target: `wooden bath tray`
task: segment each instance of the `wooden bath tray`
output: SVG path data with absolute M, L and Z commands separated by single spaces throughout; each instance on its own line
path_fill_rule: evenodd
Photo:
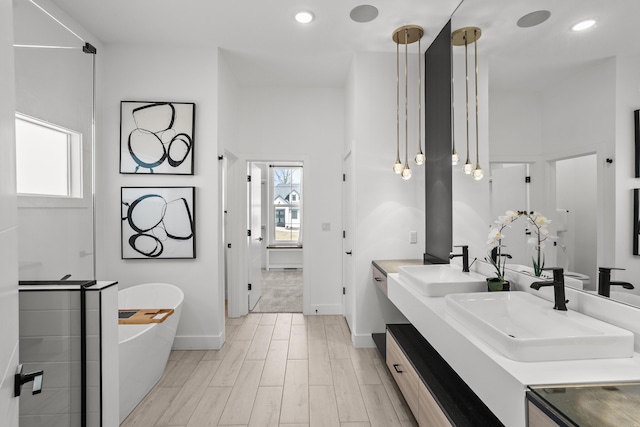
M 168 317 L 174 313 L 174 309 L 119 309 L 119 324 L 138 324 L 161 323 L 165 321 Z

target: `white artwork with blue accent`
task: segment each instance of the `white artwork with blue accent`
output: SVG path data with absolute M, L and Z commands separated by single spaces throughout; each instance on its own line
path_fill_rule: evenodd
M 193 160 L 195 113 L 195 104 L 179 102 L 155 102 L 121 101 L 120 159 L 120 173 L 127 174 L 162 174 L 193 175 Z
M 123 259 L 163 259 L 196 258 L 195 229 L 195 187 L 121 187 L 121 254 Z

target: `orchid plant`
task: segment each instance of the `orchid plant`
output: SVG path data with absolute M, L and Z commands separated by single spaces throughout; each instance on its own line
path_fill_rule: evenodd
M 548 227 L 551 221 L 538 212 L 533 212 L 527 214 L 528 222 L 533 228 L 535 235 L 528 239 L 529 244 L 533 245 L 536 255 L 532 257 L 534 273 L 537 277 L 541 276 L 545 263 L 543 250 L 545 246 L 545 241 L 548 239 L 554 239 L 555 237 L 550 235 Z
M 496 226 L 493 226 L 490 230 L 487 243 L 490 251 L 491 251 L 495 248 L 498 256 L 494 258 L 490 256 L 485 258 L 494 268 L 496 272 L 497 279 L 501 281 L 505 281 L 504 277 L 505 273 L 506 257 L 502 257 L 502 248 L 506 246 L 502 245 L 502 240 L 505 236 L 502 231 L 508 227 L 521 216 L 526 213 L 522 211 L 506 211 L 505 216 L 499 216 L 495 222 Z
M 535 235 L 528 239 L 528 243 L 534 247 L 535 254 L 532 258 L 533 267 L 535 276 L 539 277 L 542 273 L 545 262 L 543 250 L 547 239 L 553 239 L 556 237 L 550 235 L 548 228 L 551 221 L 539 212 L 534 211 L 530 212 L 522 211 L 507 211 L 504 216 L 499 216 L 489 233 L 487 244 L 490 250 L 496 249 L 497 257 L 488 257 L 484 258 L 495 268 L 497 280 L 504 281 L 506 261 L 507 255 L 503 256 L 502 250 L 505 246 L 502 244 L 502 240 L 505 236 L 503 232 L 505 228 L 510 227 L 512 223 L 521 217 L 525 216 Z

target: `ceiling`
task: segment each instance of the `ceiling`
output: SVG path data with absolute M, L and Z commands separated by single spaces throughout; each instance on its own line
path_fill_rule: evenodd
M 221 48 L 242 85 L 288 85 L 341 86 L 345 82 L 354 52 L 395 52 L 395 45 L 391 38 L 392 32 L 401 25 L 414 24 L 421 25 L 425 30 L 422 48 L 423 52 L 448 20 L 461 0 L 241 0 L 231 1 L 209 0 L 51 0 L 59 7 L 105 44 L 162 45 Z M 362 4 L 371 4 L 379 10 L 378 18 L 368 23 L 358 23 L 351 20 L 349 14 L 353 8 Z M 297 10 L 311 10 L 315 15 L 315 21 L 306 25 L 298 24 L 292 17 Z
M 492 87 L 501 87 L 505 89 L 520 89 L 539 90 L 573 75 L 588 63 L 617 55 L 640 55 L 640 44 L 637 40 L 637 25 L 640 14 L 640 0 L 561 0 L 537 0 L 533 2 L 526 0 L 465 0 L 456 12 L 452 20 L 453 28 L 476 26 L 482 28 L 482 36 L 478 43 L 479 55 L 490 62 L 490 83 Z M 537 26 L 520 29 L 516 24 L 519 18 L 535 10 L 547 10 L 552 13 L 548 20 Z M 596 26 L 582 32 L 571 31 L 571 27 L 576 23 L 589 18 L 596 18 Z

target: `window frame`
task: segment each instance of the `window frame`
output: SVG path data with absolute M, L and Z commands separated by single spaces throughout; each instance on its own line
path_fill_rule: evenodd
M 15 121 L 19 120 L 28 123 L 65 134 L 67 137 L 67 195 L 53 195 L 29 193 L 17 193 L 18 203 L 18 207 L 80 207 L 85 208 L 91 206 L 91 199 L 85 190 L 85 180 L 91 178 L 86 176 L 84 168 L 84 156 L 88 154 L 85 153 L 82 133 L 38 118 L 15 111 Z M 19 165 L 16 157 L 16 184 Z M 16 136 L 16 148 L 19 143 L 17 135 Z
M 291 165 L 281 165 L 269 164 L 269 188 L 270 192 L 269 203 L 269 221 L 270 225 L 269 242 L 270 246 L 301 246 L 303 242 L 303 197 L 302 193 L 303 183 L 303 166 L 299 164 Z M 276 203 L 275 200 L 276 195 L 275 172 L 278 169 L 294 169 L 300 171 L 300 184 L 294 184 L 298 186 L 298 192 L 296 193 L 295 202 L 293 197 L 288 203 Z M 294 209 L 298 212 L 298 217 L 296 220 L 298 227 L 298 240 L 278 240 L 276 237 L 276 221 L 278 217 L 276 210 L 284 210 L 284 220 L 285 224 L 292 219 L 291 214 Z

